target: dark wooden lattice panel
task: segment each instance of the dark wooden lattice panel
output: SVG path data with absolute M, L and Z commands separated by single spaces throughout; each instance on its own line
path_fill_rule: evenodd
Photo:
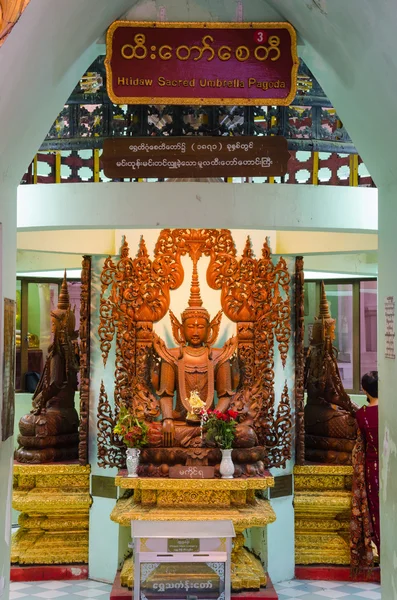
M 319 157 L 319 172 L 320 174 L 318 184 L 321 185 L 326 185 L 349 186 L 349 156 L 341 156 L 337 154 L 332 154 L 330 153 L 327 159 Z M 327 174 L 323 172 L 328 170 L 329 174 L 328 179 L 324 180 Z M 347 175 L 342 174 L 347 170 Z

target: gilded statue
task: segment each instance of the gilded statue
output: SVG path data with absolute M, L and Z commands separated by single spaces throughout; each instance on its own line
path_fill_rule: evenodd
M 79 368 L 79 361 L 77 337 L 78 333 L 75 329 L 75 315 L 71 309 L 65 272 L 58 301 L 57 309 L 51 312 L 51 319 L 53 342 L 49 348 L 43 372 L 33 396 L 31 412 L 20 419 L 18 441 L 19 447 L 15 453 L 15 459 L 20 462 L 29 463 L 40 463 L 70 460 L 78 458 L 78 436 L 79 418 L 74 405 L 74 396 L 77 389 L 77 375 Z
M 335 337 L 335 327 L 336 321 L 331 316 L 328 303 L 326 297 L 324 283 L 322 283 L 319 313 L 313 325 L 312 338 L 306 360 L 305 371 L 305 388 L 307 392 L 307 400 L 304 413 L 305 419 L 305 459 L 311 462 L 341 464 L 351 464 L 351 453 L 355 443 L 357 427 L 354 416 L 357 406 L 353 403 L 343 387 L 337 362 L 337 351 L 333 344 Z
M 201 446 L 200 428 L 191 412 L 190 395 L 196 391 L 208 410 L 214 407 L 215 392 L 218 400 L 217 409 L 224 413 L 229 407 L 234 391 L 232 385 L 231 359 L 237 348 L 237 338 L 234 336 L 227 341 L 223 348 L 217 348 L 213 346 L 218 336 L 221 321 L 222 311 L 218 312 L 214 319 L 210 321 L 210 315 L 203 305 L 200 292 L 196 261 L 193 266 L 191 291 L 188 306 L 181 315 L 182 323 L 170 310 L 170 316 L 174 338 L 179 346 L 175 348 L 167 348 L 165 344 L 158 336 L 154 335 L 154 347 L 161 359 L 160 384 L 157 393 L 160 399 L 162 422 L 163 444 L 166 447 L 180 446 L 184 447 Z M 174 395 L 176 391 L 176 403 L 174 409 Z

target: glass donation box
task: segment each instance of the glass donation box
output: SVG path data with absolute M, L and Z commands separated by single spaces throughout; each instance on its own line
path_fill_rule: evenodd
M 232 539 L 235 535 L 233 523 L 227 519 L 217 521 L 131 521 L 134 552 L 134 600 L 230 600 L 231 587 L 230 574 L 230 563 Z

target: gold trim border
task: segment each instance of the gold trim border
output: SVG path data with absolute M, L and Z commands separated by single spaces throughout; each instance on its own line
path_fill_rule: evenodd
M 264 106 L 274 105 L 281 106 L 287 106 L 294 100 L 297 90 L 297 74 L 299 63 L 297 52 L 297 46 L 296 31 L 289 22 L 244 22 L 240 23 L 230 22 L 167 22 L 145 21 L 125 21 L 121 20 L 112 22 L 107 31 L 106 38 L 106 53 L 105 64 L 107 76 L 107 93 L 114 104 L 128 104 L 132 105 L 141 104 L 199 105 L 238 105 L 253 106 L 257 105 Z M 127 96 L 119 97 L 114 94 L 112 84 L 112 70 L 110 64 L 112 56 L 112 43 L 114 32 L 120 27 L 170 28 L 178 28 L 225 29 L 287 29 L 291 36 L 291 54 L 292 58 L 291 79 L 291 91 L 285 99 L 275 98 L 225 98 L 219 97 L 209 98 L 187 97 L 182 98 L 172 97 L 135 97 Z
M 176 491 L 177 490 L 194 491 L 203 490 L 224 491 L 265 490 L 270 487 L 274 487 L 274 477 L 269 474 L 263 477 L 242 479 L 183 479 L 161 478 L 129 478 L 126 476 L 119 475 L 115 477 L 115 485 L 123 489 L 130 489 L 153 490 L 159 491 L 168 490 Z
M 24 476 L 58 475 L 89 475 L 91 471 L 91 465 L 69 464 L 64 464 L 60 463 L 56 464 L 28 464 L 14 463 L 13 470 L 13 475 Z
M 353 467 L 349 465 L 294 465 L 294 476 L 308 476 L 317 475 L 326 477 L 327 476 L 333 476 L 337 475 L 344 476 L 348 476 L 353 474 Z

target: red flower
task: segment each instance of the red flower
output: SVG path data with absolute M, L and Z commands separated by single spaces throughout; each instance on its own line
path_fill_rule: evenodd
M 230 409 L 227 412 L 228 414 L 231 418 L 232 419 L 236 420 L 238 416 L 238 412 Z

